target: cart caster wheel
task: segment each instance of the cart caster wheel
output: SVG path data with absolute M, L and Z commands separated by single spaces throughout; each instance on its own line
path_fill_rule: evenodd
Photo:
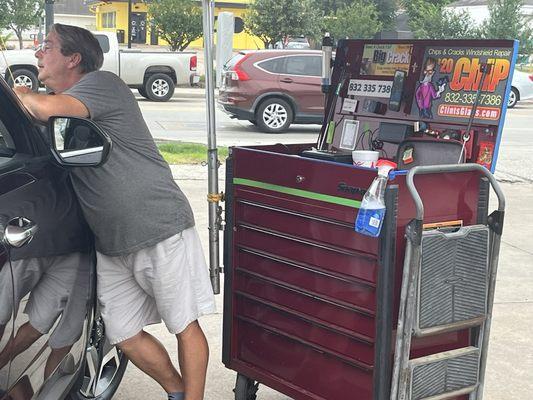
M 235 396 L 235 400 L 256 400 L 256 395 L 258 388 L 259 383 L 241 374 L 237 374 L 236 382 L 234 390 Z

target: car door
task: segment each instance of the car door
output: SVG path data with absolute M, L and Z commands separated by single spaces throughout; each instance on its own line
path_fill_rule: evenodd
M 12 335 L 12 318 L 13 314 L 11 311 L 12 307 L 13 289 L 13 283 L 10 272 L 10 268 L 6 249 L 0 243 L 0 298 L 1 296 L 0 318 L 2 322 L 0 325 L 0 353 L 5 349 L 7 342 Z M 7 390 L 9 377 L 9 363 L 0 368 L 0 399 Z M 0 152 L 3 148 L 4 144 L 2 135 L 0 132 Z
M 3 79 L 0 79 L 0 238 L 2 242 L 0 253 L 0 328 L 2 335 L 0 342 L 0 388 L 14 399 L 36 398 L 51 380 L 72 372 L 72 365 L 78 364 L 85 350 L 83 333 L 87 311 L 93 265 L 91 254 L 91 239 L 69 180 L 67 171 L 54 163 L 44 136 L 22 107 Z
M 283 66 L 283 70 L 279 78 L 279 84 L 282 91 L 288 94 L 296 101 L 297 107 L 297 112 L 300 116 L 309 115 L 319 115 L 323 114 L 324 104 L 324 95 L 321 91 L 321 75 L 322 63 L 320 55 L 305 54 L 299 55 L 290 55 L 285 57 L 285 62 Z

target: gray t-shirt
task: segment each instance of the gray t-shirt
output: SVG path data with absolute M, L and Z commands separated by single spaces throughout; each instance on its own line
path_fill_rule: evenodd
M 188 201 L 174 181 L 169 167 L 160 154 L 144 120 L 136 100 L 131 91 L 119 77 L 110 72 L 96 71 L 84 75 L 80 81 L 63 93 L 81 101 L 88 109 L 92 120 L 112 138 L 112 149 L 106 163 L 97 168 L 73 168 L 72 173 L 72 181 L 86 219 L 95 236 L 96 250 L 109 256 L 125 255 L 156 244 L 194 225 L 194 218 Z

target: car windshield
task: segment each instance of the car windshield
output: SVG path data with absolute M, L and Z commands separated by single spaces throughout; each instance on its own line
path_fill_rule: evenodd
M 294 42 L 289 42 L 286 47 L 287 49 L 296 48 L 296 49 L 301 48 L 306 48 L 310 47 L 306 44 L 308 43 Z

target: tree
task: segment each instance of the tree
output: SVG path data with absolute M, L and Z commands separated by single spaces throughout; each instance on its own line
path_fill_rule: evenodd
M 383 27 L 392 27 L 397 11 L 397 0 L 368 0 L 363 2 L 366 5 L 373 5 L 376 7 L 380 22 L 382 23 Z M 337 15 L 338 11 L 353 6 L 354 4 L 361 3 L 359 0 L 314 0 L 315 7 L 320 9 L 322 11 L 322 15 L 328 17 L 333 17 Z
M 182 51 L 193 41 L 202 36 L 203 32 L 201 7 L 193 0 L 153 0 L 153 2 L 148 4 L 148 8 L 151 20 L 159 36 L 169 43 L 171 51 Z
M 425 39 L 454 39 L 477 38 L 481 36 L 479 29 L 477 29 L 471 16 L 467 11 L 458 12 L 445 9 L 445 5 L 450 2 L 439 0 L 435 1 L 417 0 L 413 0 L 405 4 L 409 15 L 409 25 L 416 38 Z
M 382 29 L 383 24 L 380 20 L 379 11 L 374 3 L 363 0 L 354 0 L 351 5 L 339 10 L 334 14 L 326 17 L 325 28 L 335 39 L 348 38 L 362 39 L 371 38 Z
M 12 33 L 2 34 L 0 32 L 0 50 L 6 50 L 7 48 L 7 43 L 12 35 Z
M 321 10 L 322 15 L 326 16 L 331 15 L 335 15 L 338 10 L 346 8 L 352 4 L 353 0 L 315 0 L 314 3 L 315 7 Z
M 265 47 L 272 46 L 279 41 L 284 42 L 290 36 L 296 36 L 303 35 L 307 37 L 314 38 L 318 37 L 321 31 L 322 24 L 320 12 L 315 8 L 312 0 L 256 0 L 250 6 L 245 18 L 245 31 L 258 37 L 264 42 Z
M 531 16 L 526 17 L 522 14 L 523 0 L 489 0 L 489 16 L 482 25 L 483 36 L 488 39 L 517 39 L 521 42 L 519 52 L 522 54 L 530 54 L 533 50 L 533 33 L 530 26 Z
M 376 6 L 378 11 L 379 19 L 381 21 L 384 28 L 390 28 L 395 29 L 395 24 L 394 24 L 397 11 L 397 2 L 394 0 L 373 0 Z M 369 3 L 368 1 L 364 3 Z
M 37 25 L 43 11 L 43 2 L 39 0 L 0 0 L 0 9 L 4 15 L 2 18 L 2 27 L 13 30 L 19 41 L 19 46 L 22 50 L 23 46 L 22 33 L 27 30 Z

